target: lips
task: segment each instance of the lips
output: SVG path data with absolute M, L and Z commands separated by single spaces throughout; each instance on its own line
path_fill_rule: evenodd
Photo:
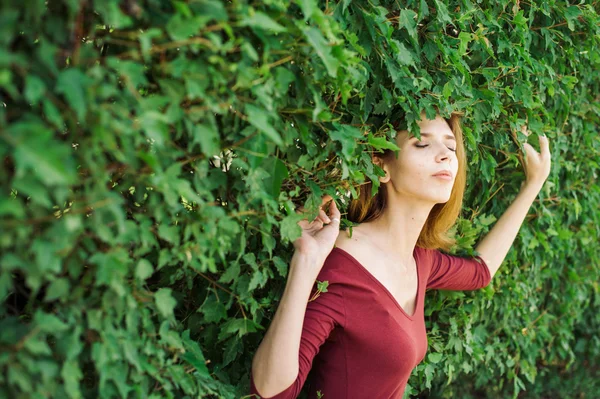
M 445 170 L 446 171 L 441 171 L 433 175 L 434 176 L 447 176 L 451 178 L 452 178 L 453 174 L 449 171 Z

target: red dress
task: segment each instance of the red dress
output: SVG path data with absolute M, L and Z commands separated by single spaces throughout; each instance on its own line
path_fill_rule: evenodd
M 467 258 L 450 255 L 436 250 L 415 247 L 413 254 L 417 265 L 418 285 L 414 314 L 408 315 L 385 287 L 349 253 L 336 246 L 328 256 L 316 280 L 329 282 L 326 292 L 322 292 L 315 300 L 308 302 L 302 329 L 299 356 L 299 374 L 292 384 L 277 395 L 267 398 L 261 396 L 257 390 L 251 373 L 251 394 L 256 394 L 255 398 L 274 399 L 297 398 L 310 371 L 309 399 L 318 399 L 317 391 L 321 392 L 323 399 L 401 399 L 412 371 L 425 357 L 428 345 L 424 319 L 424 298 L 426 289 L 473 290 L 487 286 L 491 279 L 489 269 L 480 256 Z

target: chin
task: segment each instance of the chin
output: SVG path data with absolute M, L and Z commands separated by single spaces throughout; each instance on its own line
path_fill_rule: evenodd
M 436 204 L 443 204 L 447 202 L 448 202 L 451 197 L 450 195 L 440 198 L 439 196 L 437 199 L 435 199 Z

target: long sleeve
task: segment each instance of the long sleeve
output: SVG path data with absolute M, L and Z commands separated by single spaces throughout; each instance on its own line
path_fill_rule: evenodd
M 431 267 L 430 274 L 428 279 L 427 288 L 432 289 L 459 290 L 475 290 L 487 286 L 491 280 L 491 276 L 488 268 L 485 262 L 480 256 L 470 257 L 460 257 L 443 253 L 438 250 L 431 250 Z
M 336 270 L 332 262 L 326 261 L 317 278 L 320 281 L 328 281 L 327 292 L 321 292 L 316 299 L 308 302 L 303 322 L 299 352 L 299 372 L 295 381 L 287 388 L 274 396 L 267 398 L 261 395 L 257 390 L 251 372 L 250 374 L 251 394 L 255 394 L 254 398 L 273 399 L 279 399 L 296 398 L 299 394 L 311 369 L 314 357 L 318 354 L 320 348 L 335 327 L 339 326 L 344 327 L 345 323 L 345 313 L 342 286 L 336 278 L 336 273 L 341 273 L 341 270 Z M 317 290 L 316 281 L 309 297 L 313 298 Z

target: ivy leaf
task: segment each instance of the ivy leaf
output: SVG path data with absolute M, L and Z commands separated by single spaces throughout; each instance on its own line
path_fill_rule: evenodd
M 211 157 L 220 153 L 220 146 L 219 137 L 218 133 L 212 126 L 204 124 L 199 124 L 194 127 L 193 143 L 199 143 L 200 147 L 202 151 L 207 157 Z
M 25 90 L 24 94 L 27 101 L 31 103 L 32 105 L 36 105 L 37 103 L 42 97 L 46 91 L 46 86 L 44 82 L 38 77 L 34 75 L 26 75 Z
M 306 21 L 310 18 L 311 18 L 313 14 L 318 8 L 316 0 L 298 0 L 299 5 L 301 8 L 304 15 L 304 21 Z
M 333 56 L 331 48 L 329 44 L 318 29 L 314 27 L 304 28 L 303 32 L 307 40 L 311 45 L 325 65 L 329 75 L 336 78 L 338 69 L 340 66 L 339 60 Z
M 204 315 L 204 320 L 209 323 L 216 323 L 227 318 L 227 311 L 225 306 L 222 302 L 218 300 L 214 294 L 209 294 L 204 302 L 198 310 L 200 312 Z
M 410 65 L 414 66 L 415 64 L 415 60 L 411 52 L 403 43 L 396 41 L 393 42 L 397 45 L 396 60 L 402 65 Z
M 440 362 L 441 361 L 443 357 L 442 353 L 430 353 L 428 356 L 429 363 L 430 362 L 436 364 Z
M 399 24 L 398 28 L 405 28 L 411 38 L 415 44 L 418 44 L 418 39 L 416 27 L 416 21 L 417 13 L 411 10 L 407 9 L 403 9 L 400 13 Z
M 156 305 L 159 311 L 163 317 L 168 318 L 173 317 L 173 311 L 177 303 L 175 299 L 171 296 L 172 290 L 171 288 L 160 288 L 154 295 Z
M 368 139 L 368 143 L 372 146 L 377 150 L 382 150 L 389 149 L 395 151 L 400 150 L 400 148 L 394 143 L 390 141 L 389 141 L 384 137 L 374 137 L 371 132 L 370 134 L 369 132 Z
M 54 334 L 62 332 L 68 329 L 68 325 L 61 320 L 57 317 L 51 314 L 38 310 L 34 316 L 34 322 L 38 329 L 42 332 L 46 332 Z
M 197 372 L 203 377 L 210 377 L 210 373 L 206 365 L 205 357 L 200 347 L 197 342 L 189 338 L 190 330 L 185 330 L 182 335 L 182 339 L 186 352 L 182 355 L 182 359 L 189 363 L 191 365 L 195 367 Z
M 142 258 L 143 259 L 140 259 L 136 267 L 135 273 L 135 277 L 142 281 L 143 281 L 150 277 L 153 273 L 154 272 L 152 264 L 147 260 Z
M 25 177 L 29 170 L 33 171 L 36 177 L 45 184 L 49 186 L 70 184 L 76 180 L 76 175 L 70 151 L 67 146 L 63 145 L 59 142 L 55 142 L 52 138 L 52 134 L 45 126 L 28 122 L 24 122 L 19 124 L 14 124 L 10 129 L 11 133 L 23 140 L 15 150 L 14 155 L 17 166 L 17 177 Z M 35 134 L 35 140 L 27 137 Z
M 297 223 L 305 217 L 296 213 L 295 213 L 287 216 L 283 219 L 280 225 L 280 230 L 282 239 L 288 242 L 292 242 L 301 236 L 302 232 L 302 228 Z
M 439 21 L 446 24 L 450 24 L 454 26 L 454 22 L 452 18 L 450 17 L 448 9 L 446 5 L 439 0 L 434 0 L 435 2 L 435 8 L 437 12 L 437 17 L 438 21 Z
M 75 399 L 79 399 L 83 397 L 80 390 L 80 385 L 79 381 L 84 377 L 79 366 L 78 362 L 75 360 L 69 360 L 64 363 L 62 370 L 61 375 L 64 381 L 64 388 L 70 398 Z
M 345 159 L 348 160 L 353 156 L 357 148 L 357 139 L 364 137 L 362 133 L 358 128 L 344 124 L 334 123 L 333 125 L 335 129 L 330 130 L 329 134 L 332 140 L 339 141 L 342 146 L 342 153 Z
M 289 267 L 287 263 L 282 260 L 279 256 L 274 256 L 272 260 L 278 272 L 281 277 L 285 277 L 287 274 Z
M 70 68 L 63 71 L 59 74 L 57 84 L 55 89 L 57 93 L 62 93 L 71 107 L 76 113 L 77 117 L 80 122 L 84 121 L 87 111 L 85 96 L 86 76 L 78 69 L 74 68 Z
M 58 278 L 51 283 L 48 287 L 46 291 L 46 296 L 43 301 L 49 302 L 59 298 L 66 297 L 69 292 L 70 286 L 69 280 L 64 278 Z
M 567 21 L 568 28 L 572 31 L 576 30 L 575 29 L 575 25 L 574 23 L 581 14 L 581 10 L 576 6 L 569 6 L 565 11 L 564 15 Z
M 281 137 L 277 131 L 273 127 L 269 121 L 268 114 L 266 110 L 257 107 L 251 104 L 246 104 L 245 111 L 248 116 L 249 123 L 264 133 L 275 142 L 279 146 L 283 145 Z
M 261 326 L 256 323 L 252 320 L 247 318 L 234 318 L 227 321 L 221 326 L 221 330 L 218 336 L 218 340 L 223 340 L 233 334 L 237 334 L 238 338 L 243 336 L 250 332 L 256 332 Z
M 255 28 L 263 30 L 269 30 L 274 33 L 286 32 L 288 30 L 286 28 L 275 21 L 264 13 L 260 12 L 254 12 L 254 14 L 249 16 L 244 16 L 240 22 L 240 26 L 249 26 Z
M 289 174 L 287 166 L 278 158 L 273 157 L 266 160 L 263 166 L 266 170 L 270 172 L 268 177 L 265 179 L 265 183 L 266 191 L 274 198 L 278 198 L 280 193 L 281 187 L 283 180 L 287 178 Z

